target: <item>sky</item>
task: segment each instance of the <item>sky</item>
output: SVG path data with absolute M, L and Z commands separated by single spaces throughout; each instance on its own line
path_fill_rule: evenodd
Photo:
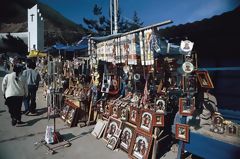
M 147 26 L 168 20 L 172 20 L 174 22 L 170 25 L 178 25 L 201 20 L 205 18 L 209 18 L 215 15 L 219 15 L 225 12 L 230 11 L 234 9 L 240 5 L 240 0 L 119 0 L 119 7 L 121 11 L 121 16 L 127 20 L 132 19 L 135 10 L 138 16 L 143 23 L 143 26 Z M 94 4 L 102 5 L 102 9 L 104 16 L 108 17 L 109 8 L 109 4 L 110 0 L 39 0 L 39 1 L 48 5 L 53 8 L 59 12 L 64 16 L 69 19 L 78 24 L 84 24 L 83 19 L 84 17 L 88 19 L 94 19 L 93 12 L 92 12 Z

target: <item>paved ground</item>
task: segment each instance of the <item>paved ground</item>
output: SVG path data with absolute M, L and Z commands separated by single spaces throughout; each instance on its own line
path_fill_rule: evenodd
M 60 132 L 65 138 L 65 139 L 69 139 L 72 145 L 69 147 L 65 147 L 61 146 L 55 149 L 56 153 L 53 155 L 47 154 L 47 150 L 45 146 L 39 146 L 39 141 L 43 138 L 45 134 L 45 130 L 47 125 L 53 125 L 53 120 L 48 121 L 47 117 L 47 113 L 46 102 L 43 98 L 42 94 L 42 90 L 40 89 L 37 96 L 37 100 L 38 116 L 27 116 L 23 115 L 22 118 L 23 121 L 27 122 L 25 126 L 20 127 L 12 126 L 10 117 L 7 108 L 4 104 L 4 100 L 2 92 L 0 91 L 0 153 L 0 159 L 45 159 L 49 158 L 54 159 L 114 159 L 126 159 L 128 158 L 127 154 L 121 151 L 112 151 L 106 147 L 106 143 L 102 140 L 96 140 L 91 134 L 92 129 L 93 131 L 94 126 L 87 127 L 81 128 L 78 127 L 70 128 L 67 127 L 62 120 L 58 119 L 56 121 L 57 128 Z M 4 71 L 0 71 L 0 84 L 2 83 L 2 79 L 4 75 Z M 52 148 L 60 144 L 56 144 L 55 145 L 51 145 Z

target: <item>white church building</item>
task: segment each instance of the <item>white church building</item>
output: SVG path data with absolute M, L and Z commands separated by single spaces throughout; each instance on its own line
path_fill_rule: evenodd
M 28 32 L 14 33 L 10 33 L 11 37 L 12 36 L 21 38 L 27 45 L 28 43 L 28 52 L 32 51 L 30 50 L 34 50 L 43 51 L 44 49 L 44 21 L 39 9 L 38 8 L 37 3 L 36 5 L 29 9 L 28 10 L 28 19 L 27 17 L 28 23 Z M 6 37 L 7 34 L 10 34 L 8 33 L 0 33 L 0 41 L 2 37 Z
M 43 18 L 41 14 L 39 8 L 38 10 L 37 4 L 30 9 L 28 9 L 28 51 L 35 50 L 43 51 L 44 49 L 44 23 Z

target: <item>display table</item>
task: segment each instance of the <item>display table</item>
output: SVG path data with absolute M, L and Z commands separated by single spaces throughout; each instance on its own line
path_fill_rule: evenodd
M 240 158 L 240 138 L 235 136 L 228 136 L 224 134 L 220 135 L 220 134 L 213 133 L 209 131 L 203 129 L 199 131 L 190 131 L 190 138 L 189 143 L 185 144 L 185 150 L 195 155 L 208 159 L 235 159 Z

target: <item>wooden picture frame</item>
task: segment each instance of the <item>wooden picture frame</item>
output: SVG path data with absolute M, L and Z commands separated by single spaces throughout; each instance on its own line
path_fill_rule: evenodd
M 164 119 L 165 115 L 164 114 L 160 114 L 156 113 L 154 115 L 153 122 L 153 126 L 160 127 L 164 127 L 165 123 L 164 125 Z
M 133 125 L 127 122 L 126 122 L 123 124 L 122 133 L 120 137 L 120 148 L 124 151 L 128 153 L 129 152 L 132 141 L 133 136 L 135 131 L 136 126 Z
M 226 134 L 230 135 L 231 136 L 238 136 L 238 130 L 239 132 L 238 128 L 239 128 L 238 124 L 232 123 L 228 125 L 225 127 Z
M 197 79 L 195 75 L 186 75 L 188 76 L 183 76 L 182 79 L 182 86 L 183 92 L 188 93 L 188 92 L 193 93 L 197 92 L 197 82 L 196 78 Z
M 64 104 L 64 106 L 61 111 L 60 114 L 61 119 L 64 121 L 65 121 L 68 113 L 69 109 L 70 106 L 66 104 Z
M 153 118 L 154 112 L 152 110 L 146 109 L 141 109 L 140 114 L 140 119 L 138 123 L 138 128 L 143 131 L 149 134 L 152 134 L 153 128 L 153 120 L 154 116 Z
M 129 115 L 129 122 L 135 125 L 137 125 L 139 118 L 139 109 L 136 107 L 132 107 L 131 105 Z
M 187 142 L 189 141 L 189 125 L 183 124 L 176 124 L 176 127 L 175 138 L 182 141 Z
M 90 133 L 98 139 L 100 138 L 106 126 L 107 122 L 103 120 L 99 119 L 98 119 L 97 123 L 94 128 L 94 130 Z
M 122 121 L 118 119 L 111 117 L 109 117 L 108 122 L 106 128 L 104 132 L 104 136 L 103 137 L 105 141 L 108 141 L 109 138 L 114 135 L 115 131 L 119 128 L 121 128 Z
M 121 134 L 122 130 L 123 129 L 117 128 L 113 136 L 110 137 L 106 146 L 110 149 L 113 150 L 114 150 L 119 141 L 119 138 Z
M 112 150 L 114 150 L 117 144 L 118 140 L 119 139 L 115 136 L 111 136 L 108 140 L 106 147 L 107 147 Z
M 69 106 L 68 113 L 67 113 L 65 121 L 69 127 L 71 127 L 76 126 L 78 119 L 79 107 L 78 107 L 73 103 L 71 101 L 65 100 L 65 104 Z
M 120 107 L 122 108 L 118 108 L 118 118 L 122 121 L 128 121 L 129 116 L 129 112 L 127 107 Z
M 214 86 L 208 72 L 206 71 L 196 71 L 198 82 L 199 80 L 200 85 L 202 88 L 206 88 L 210 89 L 214 88 Z
M 103 117 L 107 118 L 107 119 L 111 116 L 112 112 L 112 107 L 113 105 L 107 103 L 104 107 Z
M 138 130 L 136 130 L 134 134 L 133 140 L 131 146 L 129 153 L 129 156 L 134 159 L 148 159 L 149 154 L 152 144 L 152 135 L 150 135 Z
M 111 112 L 112 115 L 110 116 L 117 118 L 118 118 L 118 115 L 119 107 L 115 105 L 113 105 L 112 108 L 112 114 Z
M 166 101 L 162 98 L 157 98 L 159 99 L 155 99 L 154 106 L 154 108 L 155 112 L 160 114 L 160 113 L 164 114 L 166 111 Z
M 188 97 L 186 98 L 179 98 L 179 114 L 185 116 L 191 116 L 193 112 L 195 109 L 195 97 L 188 98 Z

